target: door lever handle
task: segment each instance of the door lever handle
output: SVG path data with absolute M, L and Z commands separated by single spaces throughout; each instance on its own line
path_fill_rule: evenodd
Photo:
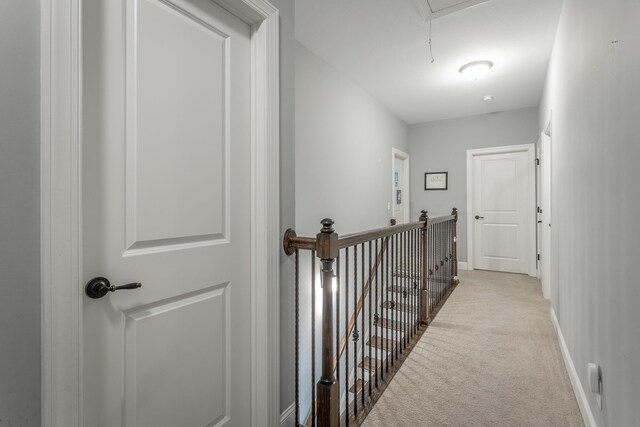
M 477 215 L 475 217 L 476 220 L 483 219 L 485 218 Z
M 142 283 L 131 283 L 119 286 L 111 285 L 109 280 L 103 277 L 96 277 L 88 282 L 85 287 L 85 291 L 86 295 L 93 299 L 98 299 L 103 297 L 110 292 L 114 292 L 118 290 L 122 290 L 135 289 L 142 287 Z

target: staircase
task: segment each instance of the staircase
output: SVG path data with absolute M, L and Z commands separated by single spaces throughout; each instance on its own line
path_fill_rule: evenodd
M 286 253 L 295 257 L 296 334 L 296 419 L 299 425 L 320 426 L 360 425 L 371 408 L 390 382 L 426 328 L 457 283 L 456 232 L 457 213 L 455 207 L 451 215 L 430 219 L 424 210 L 419 222 L 392 226 L 344 236 L 335 233 L 332 220 L 322 220 L 323 228 L 316 238 L 298 237 L 292 229 L 285 234 L 284 246 Z M 312 372 L 310 395 L 313 403 L 310 408 L 304 409 L 306 423 L 301 424 L 300 391 L 301 378 L 299 368 L 301 353 L 308 353 L 299 347 L 300 263 L 301 250 L 308 252 L 313 260 L 319 258 L 321 263 L 322 309 L 311 317 L 313 331 L 316 317 L 322 321 L 322 374 L 319 378 Z M 305 286 L 315 283 L 315 262 L 312 260 L 308 283 L 302 279 Z
M 419 275 L 413 275 L 400 268 L 393 273 L 393 279 L 384 284 L 382 293 L 377 304 L 383 314 L 377 319 L 373 321 L 373 330 L 371 336 L 360 350 L 355 360 L 360 360 L 355 371 L 355 382 L 353 378 L 353 368 L 351 368 L 350 386 L 347 396 L 342 395 L 341 408 L 345 407 L 344 397 L 348 398 L 348 412 L 342 411 L 341 416 L 341 425 L 357 425 L 363 420 L 364 416 L 373 405 L 374 399 L 367 399 L 368 395 L 377 391 L 379 396 L 391 379 L 410 351 L 426 329 L 426 325 L 421 325 L 406 323 L 409 316 L 419 310 L 419 287 L 420 279 Z M 431 289 L 430 304 L 434 304 L 440 299 L 445 297 L 439 289 Z M 369 336 L 367 330 L 364 336 Z

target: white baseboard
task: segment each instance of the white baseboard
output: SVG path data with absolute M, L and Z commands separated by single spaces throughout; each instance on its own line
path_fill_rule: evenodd
M 458 270 L 468 270 L 468 263 L 466 262 L 458 261 Z
M 598 427 L 596 422 L 583 387 L 579 378 L 565 341 L 557 318 L 554 309 L 551 307 L 551 319 L 559 341 L 561 351 L 570 380 L 586 427 Z
M 296 427 L 295 424 L 295 403 L 293 403 L 283 412 L 282 413 L 280 419 L 280 426 L 283 427 Z

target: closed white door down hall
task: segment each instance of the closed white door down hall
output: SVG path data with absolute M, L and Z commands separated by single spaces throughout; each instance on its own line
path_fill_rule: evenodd
M 100 276 L 114 286 L 140 282 L 143 287 L 105 292 L 105 280 L 94 282 L 95 300 L 85 295 L 83 311 L 83 420 L 86 427 L 158 427 L 251 426 L 251 218 L 251 26 L 209 0 L 93 0 L 84 3 L 83 81 L 84 85 L 83 186 L 83 282 Z
M 472 171 L 470 221 L 473 261 L 473 268 L 516 273 L 535 274 L 535 236 L 534 232 L 535 170 L 533 145 L 480 150 L 471 150 L 471 163 Z
M 392 204 L 393 208 L 392 215 L 392 219 L 394 219 L 396 224 L 408 223 L 410 219 L 409 204 L 409 155 L 397 149 L 392 149 Z

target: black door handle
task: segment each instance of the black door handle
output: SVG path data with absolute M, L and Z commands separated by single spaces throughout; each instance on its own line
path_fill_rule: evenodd
M 485 218 L 477 215 L 475 217 L 476 220 L 483 219 Z
M 141 287 L 143 283 L 131 283 L 119 286 L 115 286 L 110 284 L 109 280 L 103 277 L 96 277 L 88 282 L 85 287 L 85 291 L 86 295 L 93 299 L 98 299 L 104 297 L 107 293 L 111 292 L 115 292 L 117 290 L 136 289 Z

